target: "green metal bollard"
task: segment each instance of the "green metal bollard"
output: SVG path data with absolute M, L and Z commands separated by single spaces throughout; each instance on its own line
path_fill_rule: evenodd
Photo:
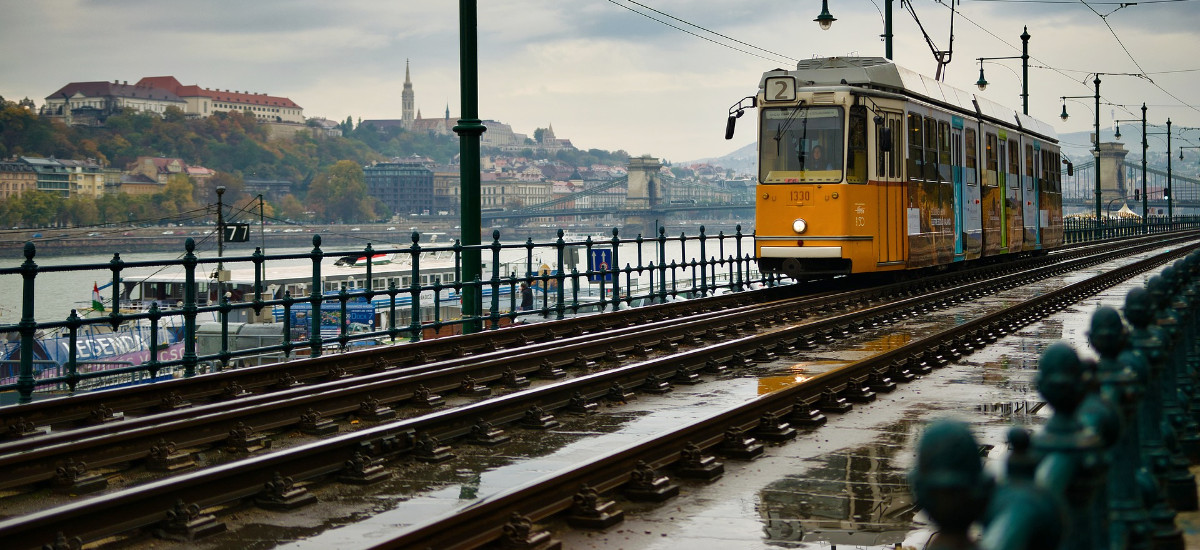
M 1161 404 L 1162 386 L 1162 342 L 1149 325 L 1153 320 L 1149 293 L 1143 288 L 1134 288 L 1127 294 L 1124 309 L 1125 317 L 1131 328 L 1128 349 L 1145 364 L 1147 375 L 1147 396 L 1140 401 L 1138 422 L 1141 439 L 1141 451 L 1143 470 L 1139 472 L 1139 485 L 1143 492 L 1143 501 L 1153 528 L 1153 539 L 1158 550 L 1182 549 L 1184 545 L 1181 531 L 1175 525 L 1176 512 L 1170 505 L 1164 488 L 1171 480 L 1171 460 L 1163 438 L 1162 425 L 1165 420 Z M 1184 492 L 1190 488 L 1195 494 L 1196 486 L 1190 472 L 1185 469 L 1181 472 Z
M 20 366 L 18 381 L 19 404 L 32 402 L 32 396 L 35 386 L 35 379 L 33 369 L 33 346 L 36 327 L 34 308 L 35 297 L 34 288 L 35 280 L 38 270 L 38 266 L 33 260 L 36 252 L 35 245 L 31 242 L 25 242 L 23 252 L 26 259 L 21 266 L 23 280 L 22 295 L 22 316 L 19 322 L 20 344 Z
M 1019 427 L 1012 427 L 1008 433 L 1008 440 L 1011 451 L 1007 461 L 1005 482 L 998 487 L 984 517 L 985 528 L 981 540 L 981 546 L 990 550 L 1041 549 L 1050 550 L 1058 547 L 1067 518 L 1060 499 L 1035 485 L 1035 474 L 1038 460 L 1031 450 L 1031 438 L 1029 432 Z
M 1156 334 L 1161 344 L 1157 355 L 1147 355 L 1158 358 L 1162 374 L 1161 385 L 1162 393 L 1160 397 L 1165 421 L 1161 423 L 1164 445 L 1168 448 L 1170 464 L 1165 485 L 1169 502 L 1178 511 L 1192 511 L 1200 508 L 1195 479 L 1188 470 L 1190 462 L 1183 451 L 1177 435 L 1187 428 L 1189 418 L 1184 412 L 1179 403 L 1178 378 L 1173 358 L 1169 352 L 1174 340 L 1174 332 L 1177 327 L 1177 321 L 1172 310 L 1162 306 L 1167 300 L 1167 282 L 1159 275 L 1150 278 L 1146 285 L 1147 293 L 1150 299 L 1149 309 L 1154 317 L 1154 324 L 1147 328 Z
M 978 548 L 969 536 L 970 526 L 983 515 L 994 490 L 994 481 L 984 473 L 976 441 L 966 425 L 958 421 L 938 420 L 928 425 L 918 444 L 916 465 L 909 475 L 909 483 L 916 502 L 938 526 L 938 531 L 925 546 L 932 550 L 965 550 Z
M 1142 468 L 1137 414 L 1138 404 L 1144 395 L 1149 373 L 1139 357 L 1121 355 L 1129 337 L 1119 313 L 1114 308 L 1103 306 L 1092 314 L 1088 341 L 1100 356 L 1096 371 L 1100 398 L 1119 416 L 1113 420 L 1120 425 L 1119 435 L 1110 449 L 1107 491 L 1107 517 L 1110 523 L 1108 533 L 1111 546 L 1134 550 L 1149 550 L 1153 548 L 1152 531 L 1148 514 L 1142 503 L 1142 491 L 1137 481 Z
M 1079 412 L 1089 392 L 1087 372 L 1073 348 L 1066 343 L 1056 342 L 1043 351 L 1035 384 L 1045 400 L 1054 409 L 1054 413 L 1041 431 L 1033 437 L 1034 452 L 1043 457 L 1036 470 L 1035 481 L 1038 486 L 1056 495 L 1062 495 L 1067 504 L 1068 520 L 1060 547 L 1064 550 L 1092 550 L 1102 547 L 1098 539 L 1102 518 L 1097 518 L 1092 504 L 1096 497 L 1098 488 L 1104 483 L 1103 440 L 1094 429 L 1081 422 Z

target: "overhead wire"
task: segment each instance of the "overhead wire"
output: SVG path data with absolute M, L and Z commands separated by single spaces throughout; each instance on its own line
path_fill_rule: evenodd
M 778 57 L 773 59 L 760 54 L 730 45 L 696 33 L 638 10 L 614 0 L 607 0 L 608 2 L 642 16 L 703 40 L 743 53 L 766 60 L 776 62 L 783 60 L 799 61 L 797 59 L 738 40 L 660 11 L 632 0 L 623 0 L 630 3 L 684 24 L 733 42 L 773 55 Z

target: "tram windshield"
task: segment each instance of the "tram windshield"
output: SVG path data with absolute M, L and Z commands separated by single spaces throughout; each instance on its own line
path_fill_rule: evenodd
M 840 182 L 843 178 L 844 161 L 843 156 L 845 128 L 843 106 L 815 106 L 794 108 L 763 108 L 759 146 L 760 154 L 760 183 Z

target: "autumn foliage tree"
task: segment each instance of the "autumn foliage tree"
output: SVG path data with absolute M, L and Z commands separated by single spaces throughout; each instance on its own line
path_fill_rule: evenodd
M 376 200 L 368 195 L 364 171 L 360 165 L 351 161 L 339 161 L 334 166 L 318 175 L 310 185 L 305 204 L 319 219 L 349 223 L 374 220 L 378 217 L 375 207 Z

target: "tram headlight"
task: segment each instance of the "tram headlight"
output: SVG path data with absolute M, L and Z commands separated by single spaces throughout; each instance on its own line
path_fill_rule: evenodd
M 803 234 L 807 228 L 807 224 L 805 220 L 797 218 L 793 223 L 792 227 L 795 232 L 799 234 Z

